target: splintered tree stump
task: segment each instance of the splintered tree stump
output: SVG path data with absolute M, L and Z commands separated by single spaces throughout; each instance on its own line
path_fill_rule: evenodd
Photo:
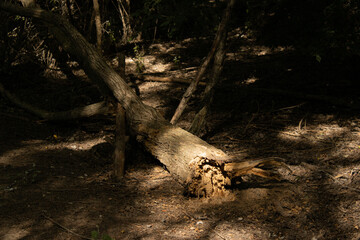
M 198 197 L 211 197 L 215 196 L 219 197 L 223 196 L 228 195 L 229 191 L 225 187 L 231 185 L 231 180 L 226 174 L 223 170 L 222 164 L 210 160 L 205 158 L 200 157 L 193 161 L 190 165 L 194 170 L 194 174 L 192 175 L 192 179 L 190 179 L 189 184 L 187 188 L 190 194 L 196 195 Z
M 261 167 L 265 167 L 269 168 L 270 167 L 274 169 L 278 169 L 282 167 L 286 169 L 291 172 L 293 171 L 282 161 L 283 159 L 275 157 L 270 157 L 268 158 L 262 159 L 248 160 L 240 162 L 231 162 L 224 164 L 224 170 L 230 178 L 235 178 L 246 175 L 256 175 L 264 178 L 276 180 L 280 180 L 280 176 L 274 171 L 261 169 Z

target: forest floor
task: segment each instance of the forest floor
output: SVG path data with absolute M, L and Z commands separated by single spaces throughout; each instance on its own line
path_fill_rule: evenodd
M 331 100 L 340 99 L 349 103 L 358 101 L 359 73 L 354 63 L 331 64 L 302 56 L 290 48 L 269 48 L 259 45 L 249 39 L 235 35 L 229 49 L 224 67 L 223 80 L 216 93 L 212 111 L 202 138 L 229 154 L 254 159 L 271 157 L 282 158 L 292 171 L 279 169 L 280 182 L 252 176 L 242 177 L 231 186 L 232 197 L 221 199 L 201 199 L 184 196 L 183 189 L 160 164 L 134 143 L 128 149 L 126 177 L 120 182 L 112 178 L 112 144 L 114 136 L 114 116 L 103 116 L 67 122 L 49 122 L 41 120 L 14 106 L 4 98 L 0 98 L 0 240 L 26 239 L 122 239 L 242 239 L 246 240 L 255 239 L 360 239 L 360 113 Z M 31 67 L 24 66 L 2 79 L 8 90 L 36 105 L 51 110 L 64 110 L 101 99 L 96 90 L 79 71 L 74 71 L 79 81 L 67 81 L 59 71 L 39 74 Z M 143 61 L 145 68 L 143 75 L 186 79 L 193 78 L 212 41 L 201 40 L 148 44 L 144 49 L 144 55 L 127 58 L 127 73 L 136 73 L 136 61 Z M 137 80 L 141 98 L 169 119 L 173 113 L 187 85 L 174 82 L 154 82 Z M 186 129 L 194 116 L 202 86 L 178 124 Z M 332 97 L 314 100 L 311 95 Z M 116 66 L 116 61 L 109 56 L 109 61 Z M 307 93 L 301 97 L 295 93 Z

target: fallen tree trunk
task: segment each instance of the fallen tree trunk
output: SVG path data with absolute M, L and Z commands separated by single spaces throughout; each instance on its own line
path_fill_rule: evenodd
M 231 158 L 221 150 L 207 143 L 196 136 L 178 127 L 174 126 L 167 121 L 154 109 L 142 103 L 140 99 L 130 87 L 126 83 L 123 78 L 112 69 L 104 60 L 93 46 L 87 42 L 83 36 L 64 18 L 38 8 L 25 8 L 2 2 L 0 2 L 0 9 L 15 14 L 38 19 L 46 25 L 66 52 L 76 59 L 83 68 L 89 78 L 99 86 L 103 93 L 109 96 L 120 104 L 125 109 L 127 124 L 138 141 L 143 144 L 146 149 L 165 166 L 174 178 L 191 194 L 206 196 L 222 195 L 227 193 L 225 186 L 231 184 L 226 170 L 232 175 L 238 176 L 245 173 L 252 173 L 248 167 L 243 172 L 239 166 L 234 166 L 226 167 Z M 255 168 L 259 166 L 261 162 L 257 162 L 252 166 Z M 246 167 L 253 161 L 247 161 Z M 41 117 L 48 118 L 47 114 Z M 260 172 L 257 168 L 255 172 Z M 241 174 L 235 174 L 239 171 Z
M 103 92 L 109 95 L 118 101 L 126 111 L 126 118 L 129 126 L 136 136 L 136 139 L 144 145 L 146 149 L 164 165 L 178 182 L 185 186 L 190 193 L 199 194 L 212 195 L 225 192 L 225 186 L 229 181 L 221 169 L 221 165 L 230 158 L 227 154 L 188 132 L 178 127 L 173 126 L 167 121 L 154 109 L 142 103 L 140 99 L 125 82 L 123 78 L 116 73 L 103 59 L 94 47 L 86 41 L 84 37 L 64 18 L 38 8 L 25 8 L 1 2 L 0 9 L 4 10 L 11 13 L 38 19 L 46 25 L 63 48 L 66 51 L 79 62 L 90 79 L 99 85 Z

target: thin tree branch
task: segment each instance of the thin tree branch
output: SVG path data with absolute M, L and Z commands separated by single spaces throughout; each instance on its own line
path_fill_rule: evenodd
M 212 104 L 215 87 L 219 82 L 223 67 L 223 63 L 225 58 L 225 47 L 226 43 L 227 31 L 224 31 L 220 39 L 219 45 L 214 56 L 213 68 L 210 80 L 206 87 L 204 91 L 204 96 L 202 100 L 202 107 L 200 111 L 196 115 L 194 118 L 189 131 L 198 136 L 200 132 L 205 123 L 205 120 L 210 108 L 211 103 Z M 232 0 L 229 4 L 233 1 L 236 0 Z M 231 9 L 228 10 L 231 11 Z
M 108 113 L 112 108 L 104 101 L 88 105 L 83 107 L 79 107 L 68 111 L 54 112 L 49 112 L 45 110 L 41 109 L 21 100 L 17 97 L 6 90 L 0 82 L 0 93 L 14 104 L 41 118 L 48 120 L 65 120 L 81 118 L 90 117 L 95 115 L 104 114 Z
M 102 42 L 102 37 L 101 20 L 99 4 L 98 0 L 93 0 L 93 7 L 95 15 L 95 24 L 96 28 L 97 44 L 96 43 L 98 51 L 101 52 Z
M 188 102 L 193 94 L 196 90 L 198 84 L 204 75 L 218 47 L 220 42 L 223 35 L 226 30 L 230 17 L 231 10 L 235 4 L 236 0 L 230 0 L 225 10 L 217 32 L 210 51 L 201 66 L 199 70 L 195 79 L 191 83 L 184 94 L 172 118 L 170 122 L 174 124 L 178 121 L 186 107 Z

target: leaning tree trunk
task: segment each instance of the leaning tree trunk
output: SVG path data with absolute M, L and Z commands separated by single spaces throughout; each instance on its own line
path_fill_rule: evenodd
M 214 57 L 213 67 L 212 74 L 210 80 L 205 89 L 201 107 L 197 114 L 196 114 L 189 130 L 192 133 L 199 136 L 200 132 L 202 128 L 205 124 L 205 120 L 208 113 L 213 100 L 214 90 L 215 92 L 215 86 L 219 83 L 225 57 L 225 47 L 227 35 L 227 32 L 225 31 L 222 36 L 217 50 Z
M 93 0 L 93 6 L 95 22 L 96 30 L 96 40 L 97 38 L 96 44 L 98 51 L 101 52 L 102 44 L 102 31 L 101 24 L 100 9 L 98 0 Z
M 175 125 L 186 108 L 189 101 L 191 97 L 195 92 L 200 81 L 203 77 L 210 63 L 213 58 L 215 53 L 218 48 L 222 38 L 227 32 L 227 26 L 230 19 L 231 13 L 234 6 L 237 0 L 229 0 L 228 4 L 224 12 L 222 19 L 220 23 L 214 40 L 210 51 L 202 64 L 199 69 L 195 79 L 191 82 L 189 86 L 183 95 L 181 100 L 170 122 Z
M 196 136 L 178 127 L 173 126 L 167 121 L 154 109 L 142 103 L 140 99 L 125 82 L 123 78 L 112 69 L 104 60 L 96 49 L 90 44 L 85 39 L 67 20 L 60 16 L 55 15 L 47 11 L 37 8 L 24 8 L 2 2 L 0 8 L 11 13 L 36 18 L 44 22 L 64 49 L 77 60 L 92 81 L 93 80 L 105 93 L 109 93 L 125 108 L 127 122 L 131 129 L 136 135 L 136 139 L 144 145 L 146 149 L 164 165 L 178 182 L 185 186 L 189 192 L 199 195 L 212 195 L 225 192 L 225 186 L 229 180 L 223 173 L 221 166 L 225 160 L 229 160 L 229 156 L 222 151 L 210 145 Z

